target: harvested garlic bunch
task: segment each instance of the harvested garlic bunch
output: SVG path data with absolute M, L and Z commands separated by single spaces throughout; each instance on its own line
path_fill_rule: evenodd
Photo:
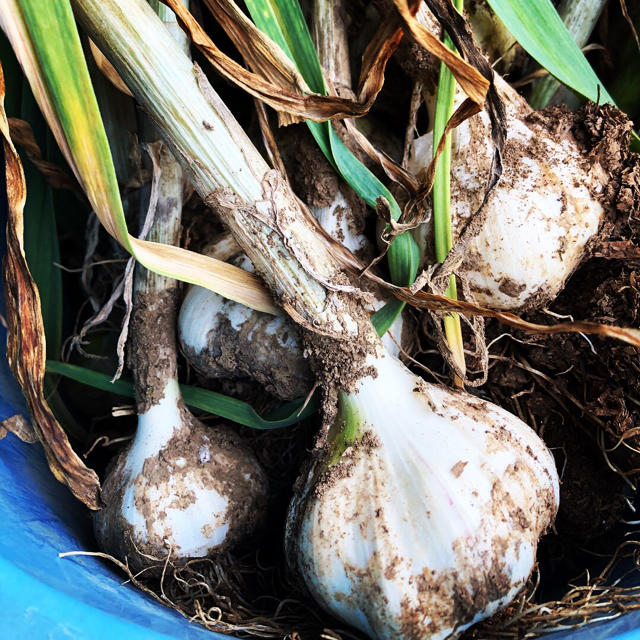
M 506 106 L 507 138 L 503 153 L 503 175 L 484 206 L 486 216 L 469 245 L 458 273 L 467 279 L 478 303 L 498 309 L 511 310 L 538 308 L 554 299 L 562 289 L 567 279 L 581 262 L 588 241 L 598 233 L 605 212 L 599 198 L 608 177 L 598 161 L 582 154 L 570 131 L 552 130 L 542 116 L 537 116 L 517 92 L 498 76 L 494 75 L 496 86 Z M 455 241 L 483 199 L 491 168 L 493 154 L 488 113 L 484 111 L 463 122 L 452 134 L 451 187 L 452 234 Z M 416 174 L 427 167 L 432 157 L 432 132 L 413 141 L 408 168 Z M 458 89 L 455 102 L 458 107 L 464 97 Z M 433 95 L 428 101 L 436 103 Z
M 507 605 L 524 585 L 534 565 L 538 539 L 552 523 L 558 508 L 559 486 L 553 458 L 541 440 L 527 425 L 501 408 L 466 393 L 428 384 L 408 371 L 401 362 L 380 350 L 377 357 L 369 356 L 366 365 L 374 370 L 356 384 L 356 392 L 341 395 L 338 416 L 300 494 L 293 499 L 287 530 L 288 554 L 313 596 L 326 610 L 375 639 L 436 639 L 450 638 Z

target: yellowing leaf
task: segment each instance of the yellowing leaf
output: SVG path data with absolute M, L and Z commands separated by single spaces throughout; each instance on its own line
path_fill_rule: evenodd
M 24 394 L 32 419 L 32 426 L 44 449 L 51 471 L 57 479 L 67 485 L 76 497 L 90 508 L 97 510 L 100 506 L 100 487 L 98 478 L 94 471 L 88 469 L 73 450 L 63 429 L 57 421 L 45 399 L 44 384 L 46 345 L 38 290 L 27 266 L 23 241 L 23 213 L 26 197 L 26 188 L 22 165 L 9 134 L 9 125 L 4 110 L 4 77 L 0 66 L 0 133 L 4 150 L 6 188 L 8 203 L 6 250 L 3 271 L 8 331 L 7 357 L 14 375 Z
M 269 292 L 257 276 L 221 262 L 180 248 L 140 241 L 128 233 L 110 151 L 69 1 L 43 2 L 39 0 L 7 0 L 0 3 L 0 24 L 7 35 L 22 66 L 40 107 L 62 151 L 74 172 L 104 228 L 144 266 L 163 275 L 206 287 L 223 296 L 259 310 L 276 314 L 280 312 L 275 305 Z

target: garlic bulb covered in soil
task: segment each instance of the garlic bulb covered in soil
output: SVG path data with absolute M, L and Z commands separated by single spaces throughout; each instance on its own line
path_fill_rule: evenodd
M 467 279 L 479 303 L 498 309 L 511 310 L 536 308 L 555 298 L 582 259 L 587 242 L 597 234 L 604 217 L 600 196 L 607 178 L 601 166 L 581 153 L 568 127 L 551 129 L 551 123 L 540 114 L 533 113 L 523 100 L 505 83 L 499 81 L 498 86 L 507 106 L 507 139 L 503 154 L 503 175 L 491 194 L 485 207 L 485 217 L 467 249 L 464 261 L 458 272 Z M 466 121 L 455 130 L 452 141 L 451 208 L 454 241 L 481 203 L 490 173 L 493 152 L 488 115 L 483 112 Z M 428 165 L 432 155 L 432 136 L 431 132 L 413 142 L 410 169 L 416 172 Z
M 95 517 L 95 532 L 101 547 L 118 558 L 126 558 L 133 571 L 161 562 L 170 554 L 171 562 L 178 563 L 226 550 L 253 531 L 262 518 L 267 501 L 266 476 L 251 450 L 233 430 L 223 425 L 204 425 L 186 410 L 181 401 L 177 381 L 169 380 L 159 401 L 139 416 L 135 439 L 113 462 L 103 486 L 103 498 L 106 505 Z
M 551 453 L 528 426 L 501 408 L 466 393 L 428 384 L 408 371 L 400 361 L 380 351 L 377 357 L 367 356 L 368 373 L 356 383 L 355 393 L 341 394 L 338 417 L 331 428 L 304 486 L 292 504 L 287 533 L 289 555 L 315 599 L 329 612 L 375 639 L 438 639 L 451 637 L 506 605 L 526 583 L 534 564 L 538 539 L 552 523 L 557 510 L 559 491 L 557 474 Z
M 268 391 L 278 397 L 287 400 L 306 395 L 313 385 L 313 376 L 304 357 L 301 336 L 298 328 L 288 317 L 276 316 L 251 309 L 198 286 L 191 286 L 185 297 L 180 311 L 178 325 L 181 348 L 189 363 L 205 377 L 234 379 L 250 377 L 260 383 Z M 253 271 L 253 266 L 247 257 L 241 254 L 232 263 L 246 270 Z
M 199 286 L 190 286 L 180 309 L 178 324 L 179 336 L 182 351 L 189 363 L 203 376 L 213 379 L 225 378 L 229 379 L 250 378 L 261 384 L 267 391 L 284 400 L 289 400 L 306 395 L 313 386 L 314 377 L 305 358 L 301 334 L 296 324 L 288 317 L 275 316 L 251 309 Z M 370 251 L 370 244 L 354 220 L 353 210 L 355 195 L 348 201 L 332 172 L 335 189 L 327 189 L 325 202 L 313 204 L 309 207 L 325 231 L 353 252 Z M 403 333 L 403 318 L 399 316 L 382 340 L 391 353 L 397 356 Z M 238 254 L 230 262 L 248 271 L 254 271 L 251 261 L 243 254 Z M 207 253 L 219 259 L 227 258 L 228 243 L 224 242 L 220 249 L 213 243 Z M 384 301 L 376 300 L 372 308 L 372 312 L 383 306 Z M 329 165 L 321 157 L 320 162 Z
M 464 261 L 457 273 L 467 278 L 478 303 L 498 309 L 511 310 L 538 308 L 555 298 L 582 259 L 588 241 L 597 234 L 604 217 L 604 210 L 600 200 L 608 176 L 597 160 L 582 152 L 571 132 L 571 120 L 558 119 L 558 114 L 545 118 L 544 113 L 534 112 L 519 94 L 498 76 L 494 75 L 496 86 L 506 106 L 507 138 L 503 153 L 503 175 L 490 195 L 484 210 L 485 216 L 467 248 Z M 490 174 L 493 154 L 488 113 L 484 111 L 463 122 L 452 134 L 451 179 L 451 210 L 454 242 L 482 201 Z M 408 168 L 415 173 L 427 167 L 432 157 L 432 132 L 413 141 Z M 434 29 L 427 8 L 417 16 L 427 28 Z M 458 90 L 456 94 L 456 108 L 465 96 Z M 436 103 L 434 95 L 427 102 Z

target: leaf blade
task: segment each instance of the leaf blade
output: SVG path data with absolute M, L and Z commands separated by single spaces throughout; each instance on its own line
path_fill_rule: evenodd
M 254 429 L 267 430 L 286 427 L 296 423 L 312 415 L 318 408 L 317 394 L 308 403 L 302 398 L 287 403 L 265 417 L 261 416 L 246 402 L 215 392 L 181 383 L 180 388 L 185 404 Z M 131 381 L 123 379 L 112 382 L 111 376 L 72 364 L 49 360 L 46 366 L 49 371 L 108 392 L 134 398 L 134 387 Z
M 100 484 L 96 473 L 87 467 L 73 450 L 65 433 L 53 414 L 46 400 L 44 388 L 45 360 L 45 342 L 38 290 L 29 272 L 24 253 L 23 232 L 23 213 L 26 196 L 26 187 L 21 162 L 9 135 L 9 126 L 4 109 L 4 78 L 0 67 L 0 132 L 4 149 L 6 189 L 8 208 L 6 241 L 7 245 L 3 268 L 3 280 L 6 304 L 6 317 L 8 329 L 7 359 L 14 375 L 22 390 L 32 418 L 32 425 L 44 449 L 50 469 L 57 480 L 67 485 L 74 495 L 91 509 L 98 509 L 100 505 Z
M 592 101 L 602 103 L 609 102 L 615 104 L 568 31 L 550 0 L 535 0 L 535 2 L 523 2 L 519 0 L 488 0 L 489 5 L 520 44 L 531 56 L 561 82 Z
M 223 296 L 264 312 L 275 314 L 281 313 L 268 290 L 257 277 L 231 266 L 184 249 L 139 241 L 128 233 L 109 145 L 96 100 L 69 0 L 43 3 L 38 0 L 7 0 L 0 4 L 0 23 L 8 36 L 27 77 L 40 107 L 60 147 L 105 229 L 146 268 L 166 276 L 203 286 Z

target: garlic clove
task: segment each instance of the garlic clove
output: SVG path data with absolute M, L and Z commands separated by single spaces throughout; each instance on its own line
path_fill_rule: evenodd
M 558 503 L 558 479 L 552 456 L 533 431 L 513 415 L 496 406 L 472 396 L 425 383 L 394 358 L 384 355 L 370 361 L 377 374 L 361 379 L 356 393 L 342 395 L 340 415 L 328 434 L 324 456 L 316 462 L 303 491 L 293 501 L 286 534 L 291 558 L 315 599 L 329 612 L 374 638 L 448 638 L 505 606 L 523 587 L 533 567 L 538 539 L 554 520 Z
M 177 381 L 169 380 L 162 400 L 139 417 L 138 427 L 134 440 L 115 460 L 103 484 L 103 498 L 106 506 L 94 516 L 94 528 L 100 547 L 120 559 L 126 557 L 133 572 L 149 566 L 152 557 L 161 563 L 169 553 L 171 561 L 177 563 L 223 551 L 254 531 L 266 506 L 267 494 L 266 476 L 250 448 L 232 430 L 222 426 L 205 426 L 188 413 L 181 404 Z

